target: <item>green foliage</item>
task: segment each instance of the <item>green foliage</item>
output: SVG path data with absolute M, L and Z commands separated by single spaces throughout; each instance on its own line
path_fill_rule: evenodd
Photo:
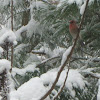
M 79 25 L 81 18 L 79 6 L 75 3 L 71 4 L 66 3 L 68 2 L 63 3 L 60 7 L 57 7 L 53 5 L 45 4 L 48 7 L 44 8 L 38 8 L 38 10 L 35 6 L 32 10 L 33 10 L 31 14 L 31 12 L 25 4 L 24 0 L 23 2 L 19 3 L 18 2 L 16 6 L 14 6 L 14 31 L 15 31 L 22 27 L 22 21 L 25 17 L 23 15 L 24 11 L 30 11 L 30 13 L 28 16 L 28 23 L 31 19 L 31 16 L 38 23 L 36 31 L 32 31 L 32 33 L 31 37 L 28 37 L 28 31 L 22 32 L 21 34 L 22 40 L 18 42 L 17 46 L 16 47 L 20 45 L 22 43 L 26 45 L 24 48 L 21 48 L 18 53 L 14 54 L 14 66 L 18 68 L 22 68 L 26 67 L 24 64 L 30 56 L 35 54 L 30 53 L 33 50 L 39 50 L 42 46 L 46 45 L 47 48 L 51 49 L 51 51 L 52 51 L 58 47 L 64 48 L 68 48 L 72 43 L 72 38 L 70 34 L 69 33 L 69 20 L 75 19 Z M 83 25 L 81 31 L 82 39 L 85 44 L 85 47 L 76 47 L 73 56 L 78 57 L 87 57 L 87 60 L 82 59 L 78 59 L 74 61 L 75 60 L 71 59 L 71 68 L 73 69 L 80 68 L 86 65 L 87 66 L 86 68 L 100 67 L 100 63 L 96 62 L 88 63 L 88 59 L 95 57 L 100 57 L 100 31 L 100 1 L 98 0 L 94 0 L 88 7 L 85 17 Z M 87 91 L 88 92 L 83 92 L 86 90 L 82 90 L 75 88 L 76 95 L 75 98 L 71 96 L 70 91 L 67 90 L 69 89 L 64 89 L 60 96 L 61 97 L 56 100 L 96 100 L 97 88 L 96 84 L 97 80 L 94 81 L 94 79 L 89 77 L 88 76 L 87 80 L 90 84 L 90 85 L 86 87 Z M 55 68 L 59 66 L 61 61 L 61 60 L 56 59 L 58 60 L 54 60 L 54 62 L 50 62 L 40 65 L 39 70 L 32 73 L 28 72 L 23 76 L 18 75 L 17 74 L 15 78 L 17 79 L 20 84 L 20 85 L 27 81 L 31 78 L 34 77 L 39 76 L 51 69 Z M 10 5 L 6 5 L 3 9 L 0 9 L 1 14 L 3 11 L 3 18 L 6 14 L 7 20 L 9 20 L 10 10 Z M 35 62 L 34 60 L 29 62 L 30 63 L 34 62 L 37 64 L 43 61 L 40 59 Z M 46 56 L 42 56 L 46 59 L 50 58 L 49 52 Z M 31 30 L 35 27 L 33 26 L 32 26 Z M 55 89 L 58 90 L 59 86 Z M 95 95 L 94 99 L 91 98 Z M 40 55 L 34 55 L 37 57 Z M 100 71 L 99 70 L 95 72 L 95 73 Z M 6 22 L 6 18 L 4 21 Z M 80 48 L 82 48 L 82 52 Z M 52 55 L 53 57 L 53 52 Z

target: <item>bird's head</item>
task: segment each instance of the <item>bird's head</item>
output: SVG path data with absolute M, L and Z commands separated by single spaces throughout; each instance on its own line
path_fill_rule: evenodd
M 74 20 L 69 21 L 70 24 L 76 24 L 76 21 Z

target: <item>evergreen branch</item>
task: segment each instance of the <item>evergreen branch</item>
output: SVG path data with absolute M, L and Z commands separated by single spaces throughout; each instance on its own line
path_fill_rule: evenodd
M 46 64 L 46 63 L 56 59 L 61 59 L 61 56 L 56 56 L 54 57 L 48 58 L 48 59 L 43 61 L 39 64 L 35 67 L 37 67 L 40 68 L 42 64 L 43 65 Z M 88 58 L 78 57 L 73 57 L 72 56 L 73 60 L 69 62 L 72 62 L 78 60 L 88 60 Z M 95 58 L 97 59 L 93 59 L 93 62 L 100 62 L 100 58 Z
M 44 64 L 52 60 L 61 58 L 61 56 L 54 56 L 56 57 L 52 57 L 46 60 L 42 61 L 43 62 L 39 64 L 35 67 L 39 67 Z
M 76 60 L 88 60 L 88 58 L 80 57 L 71 57 L 74 59 L 70 62 L 72 62 Z M 91 60 L 94 62 L 100 62 L 100 58 L 96 58 L 96 59 Z
M 46 55 L 46 53 L 45 52 L 37 51 L 33 51 L 33 49 L 31 53 L 36 54 L 42 55 Z
M 75 47 L 78 40 L 80 31 L 82 26 L 85 15 L 86 10 L 88 5 L 89 0 L 87 0 L 84 12 L 81 20 L 78 33 L 73 45 L 72 48 L 65 61 L 61 66 L 60 70 L 58 71 L 57 76 L 53 84 L 46 94 L 44 94 L 44 96 L 39 99 L 42 100 L 43 100 L 51 93 L 55 86 L 58 81 L 59 78 L 61 73 L 69 60 L 71 57 Z
M 97 74 L 92 72 L 87 72 L 85 76 L 85 78 L 90 76 L 94 78 L 100 79 L 100 75 Z

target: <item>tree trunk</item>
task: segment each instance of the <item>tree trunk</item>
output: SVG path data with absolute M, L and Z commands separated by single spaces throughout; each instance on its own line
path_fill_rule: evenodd
M 30 15 L 30 10 L 27 10 L 23 12 L 22 17 L 22 27 L 24 24 L 24 26 L 28 24 Z M 25 4 L 24 5 L 26 10 L 28 8 L 30 4 L 29 3 L 27 0 L 25 0 Z

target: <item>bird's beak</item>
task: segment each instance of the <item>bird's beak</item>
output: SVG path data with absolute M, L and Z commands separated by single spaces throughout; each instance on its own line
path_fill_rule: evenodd
M 68 22 L 71 23 L 71 21 Z

